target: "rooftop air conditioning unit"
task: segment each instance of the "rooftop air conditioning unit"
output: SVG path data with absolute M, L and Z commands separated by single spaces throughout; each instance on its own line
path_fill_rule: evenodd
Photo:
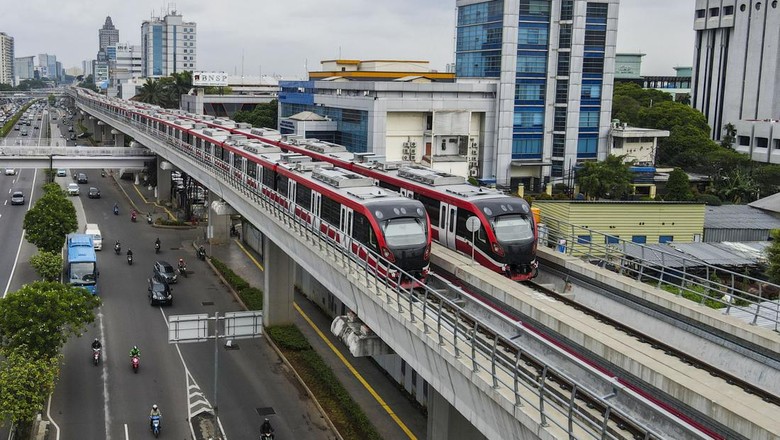
M 471 168 L 469 171 L 469 175 L 472 177 L 476 177 L 478 174 L 478 169 L 476 168 Z

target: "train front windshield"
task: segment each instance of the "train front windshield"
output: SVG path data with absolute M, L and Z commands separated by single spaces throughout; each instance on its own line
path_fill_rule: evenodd
M 493 218 L 492 223 L 495 234 L 499 242 L 515 242 L 532 240 L 534 236 L 532 221 L 529 217 L 518 215 L 504 215 Z
M 388 247 L 393 248 L 400 248 L 426 245 L 426 233 L 425 222 L 420 219 L 410 218 L 396 218 L 382 222 L 382 227 Z
M 88 285 L 95 284 L 96 280 L 95 271 L 95 264 L 91 262 L 82 262 L 78 263 L 70 263 L 70 284 L 77 285 Z

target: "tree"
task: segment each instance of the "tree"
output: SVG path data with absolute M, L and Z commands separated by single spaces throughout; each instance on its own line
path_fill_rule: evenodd
M 723 126 L 723 136 L 720 144 L 722 147 L 730 149 L 733 148 L 733 144 L 736 139 L 736 135 L 737 131 L 735 126 L 732 123 L 728 123 Z
M 718 197 L 722 200 L 728 200 L 736 204 L 746 203 L 755 200 L 758 193 L 758 186 L 748 170 L 741 168 L 735 168 L 727 171 L 716 180 L 715 186 Z
M 772 239 L 772 244 L 765 249 L 768 265 L 767 274 L 770 281 L 776 284 L 780 284 L 780 228 L 772 231 L 771 235 Z
M 28 423 L 43 409 L 46 399 L 53 390 L 59 370 L 59 361 L 58 356 L 37 357 L 31 354 L 24 346 L 3 352 L 5 360 L 0 367 L 0 415 L 18 425 Z
M 145 82 L 141 87 L 138 94 L 133 98 L 139 101 L 154 105 L 162 105 L 164 98 L 164 92 L 163 88 L 158 80 L 151 78 L 147 78 Z
M 55 282 L 38 281 L 24 286 L 18 291 L 10 293 L 0 300 L 0 346 L 4 352 L 25 346 L 28 352 L 39 357 L 52 357 L 57 355 L 61 348 L 71 335 L 80 335 L 88 324 L 94 322 L 95 318 L 94 308 L 100 305 L 100 298 L 90 294 L 83 288 L 70 286 Z
M 255 127 L 263 127 L 276 129 L 278 125 L 278 101 L 275 99 L 266 104 L 257 104 L 254 109 L 250 111 L 239 111 L 234 114 L 233 119 L 237 122 L 246 122 L 251 124 Z
M 688 176 L 683 170 L 676 168 L 669 174 L 669 179 L 666 185 L 666 200 L 673 201 L 689 201 L 694 199 L 693 194 L 691 190 Z
M 44 281 L 57 281 L 57 280 L 62 272 L 63 262 L 61 255 L 59 253 L 55 253 L 44 251 L 40 251 L 30 258 L 30 264 Z
M 606 198 L 613 199 L 621 199 L 630 194 L 632 175 L 629 164 L 623 162 L 625 156 L 618 156 L 610 155 L 604 162 L 586 162 L 583 167 L 577 171 L 576 178 L 581 190 L 590 199 Z
M 71 201 L 67 199 L 61 188 L 55 182 L 44 185 L 44 194 L 25 215 L 23 225 L 27 232 L 26 236 L 28 241 L 36 246 L 41 250 L 56 253 L 62 249 L 67 234 L 76 231 L 78 226 L 75 209 Z

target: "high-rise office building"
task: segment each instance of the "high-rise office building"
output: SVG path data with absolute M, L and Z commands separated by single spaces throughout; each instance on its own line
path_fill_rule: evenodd
M 137 45 L 126 44 L 117 44 L 106 48 L 106 52 L 108 60 L 110 81 L 112 86 L 116 86 L 120 82 L 132 78 L 137 78 L 142 76 L 142 53 L 141 46 Z
M 14 38 L 1 31 L 0 34 L 0 84 L 14 85 Z
M 59 70 L 58 72 L 56 55 L 42 54 L 38 54 L 38 62 L 39 70 L 41 73 L 41 78 L 47 78 L 53 80 L 61 80 Z
M 182 16 L 173 11 L 162 19 L 156 18 L 143 22 L 141 27 L 142 57 L 142 68 L 144 77 L 160 77 L 184 71 L 192 71 L 196 69 L 197 23 L 183 21 Z
M 780 98 L 780 53 L 777 49 L 780 42 L 780 8 L 777 1 L 737 0 L 695 0 L 694 28 L 696 32 L 692 86 L 693 92 L 692 105 L 705 115 L 711 128 L 712 139 L 721 140 L 727 124 L 732 124 L 737 130 L 735 148 L 739 151 L 749 154 L 754 161 L 780 163 Z
M 119 31 L 113 24 L 111 17 L 107 15 L 105 22 L 103 26 L 99 31 L 99 50 L 105 49 L 106 47 L 117 44 L 119 40 Z
M 608 153 L 608 133 L 610 129 L 618 10 L 619 0 L 495 0 L 489 1 L 457 0 L 456 72 L 458 81 L 494 81 L 498 83 L 496 130 L 497 140 L 494 149 L 484 151 L 480 161 L 483 168 L 483 176 L 489 175 L 487 167 L 492 167 L 497 182 L 515 187 L 518 183 L 537 190 L 550 181 L 561 181 L 576 164 L 586 161 L 604 159 Z
M 34 56 L 30 56 L 26 57 L 15 58 L 14 65 L 16 86 L 23 80 L 35 78 L 35 65 Z

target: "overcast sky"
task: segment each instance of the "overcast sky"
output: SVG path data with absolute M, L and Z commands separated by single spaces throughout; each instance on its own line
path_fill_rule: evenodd
M 232 74 L 278 74 L 286 76 L 305 76 L 306 70 L 319 70 L 319 61 L 339 57 L 357 59 L 406 59 L 429 60 L 432 68 L 442 70 L 453 61 L 455 10 L 455 0 L 382 0 L 375 2 L 363 0 L 292 0 L 288 1 L 226 0 L 217 1 L 185 0 L 169 5 L 183 15 L 184 21 L 195 21 L 198 27 L 198 70 L 224 70 Z M 82 60 L 94 58 L 98 48 L 98 31 L 108 14 L 119 31 L 121 43 L 140 44 L 140 22 L 151 17 L 164 15 L 166 4 L 147 0 L 103 0 L 96 2 L 65 0 L 2 0 L 0 11 L 0 31 L 15 37 L 16 57 L 46 53 L 55 55 L 65 68 L 81 65 Z M 618 52 L 645 52 L 643 74 L 673 74 L 673 66 L 691 66 L 693 35 L 693 0 L 620 0 Z

